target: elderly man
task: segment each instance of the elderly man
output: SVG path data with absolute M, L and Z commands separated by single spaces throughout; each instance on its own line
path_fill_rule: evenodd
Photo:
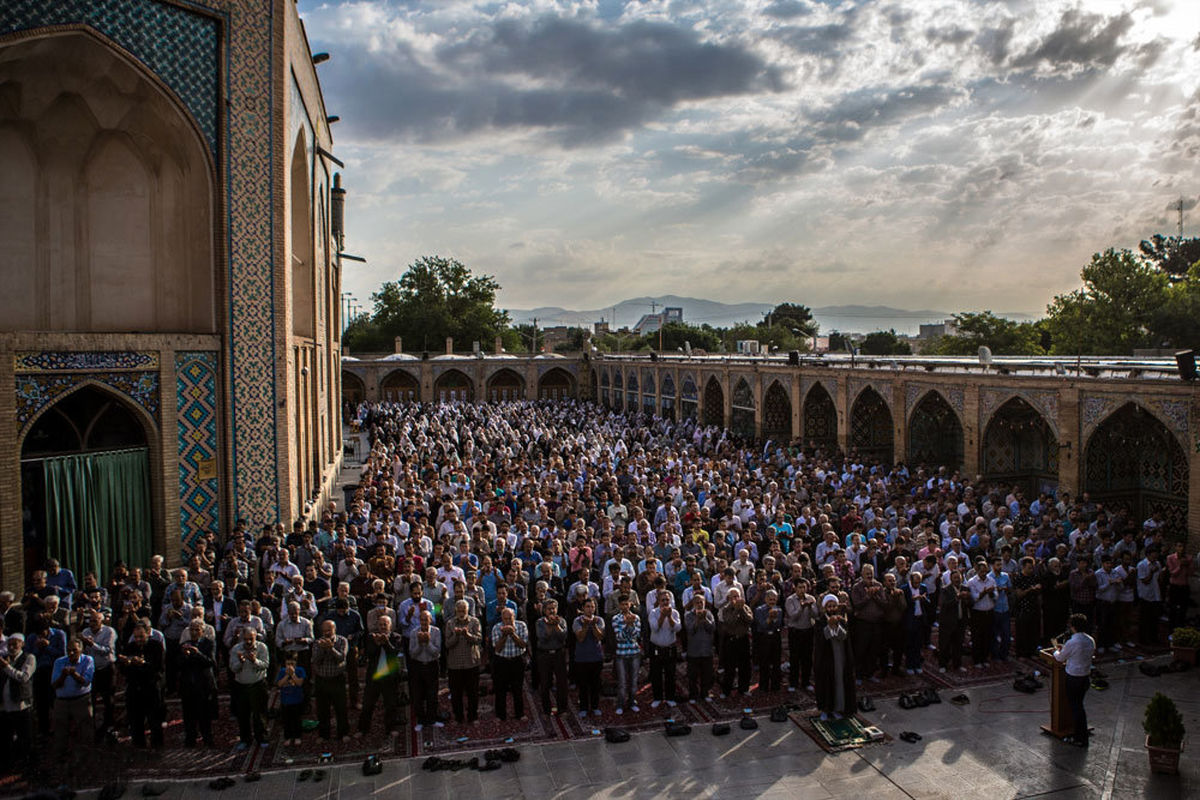
M 55 661 L 52 669 L 51 684 L 55 692 L 54 727 L 55 757 L 61 762 L 68 757 L 68 743 L 72 726 L 76 727 L 75 736 L 81 737 L 92 737 L 92 718 L 90 697 L 94 673 L 94 661 L 82 652 L 82 643 L 78 638 L 68 642 L 65 655 Z
M 722 678 L 722 699 L 727 697 L 733 692 L 735 673 L 737 678 L 737 691 L 744 696 L 750 692 L 751 674 L 751 633 L 754 623 L 754 613 L 745 603 L 741 590 L 737 588 L 730 588 L 727 594 L 727 603 L 718 611 L 719 629 L 720 655 L 724 671 Z
M 318 717 L 318 732 L 321 740 L 330 739 L 330 712 L 332 707 L 337 723 L 337 737 L 344 742 L 348 741 L 349 733 L 347 706 L 347 662 L 349 647 L 346 637 L 338 635 L 336 622 L 331 618 L 320 622 L 320 636 L 311 647 L 311 662 Z
M 478 618 L 469 614 L 470 604 L 468 600 L 460 597 L 455 603 L 455 615 L 446 623 L 445 642 L 451 704 L 455 719 L 459 723 L 464 722 L 464 696 L 466 700 L 465 722 L 473 723 L 477 720 L 478 712 L 479 686 L 483 639 L 481 625 Z
M 437 697 L 442 638 L 440 630 L 433 623 L 433 616 L 429 611 L 421 610 L 418 625 L 408 636 L 408 658 L 410 693 L 417 719 L 414 730 L 420 732 L 424 726 L 445 727 L 438 717 Z
M 183 714 L 185 747 L 194 747 L 198 735 L 206 746 L 214 745 L 211 723 L 215 715 L 217 686 L 215 673 L 216 659 L 215 635 L 211 638 L 205 635 L 205 623 L 203 617 L 192 618 L 181 646 L 181 658 L 179 668 L 179 691 Z
M 500 621 L 493 626 L 491 633 L 493 653 L 493 678 L 495 693 L 495 709 L 497 718 L 503 721 L 507 720 L 507 698 L 511 694 L 514 714 L 518 719 L 525 720 L 523 689 L 526 651 L 528 646 L 528 632 L 526 623 L 517 620 L 513 608 L 505 606 L 500 613 Z
M 278 663 L 282 663 L 284 658 L 289 654 L 295 658 L 298 666 L 302 668 L 304 676 L 311 674 L 311 649 L 313 641 L 313 626 L 311 620 L 301 614 L 301 608 L 299 602 L 293 601 L 287 604 L 285 617 L 276 625 L 275 642 L 279 655 Z M 304 691 L 306 696 L 311 696 L 311 684 L 305 682 Z
M 397 732 L 400 724 L 397 708 L 404 703 L 400 691 L 401 684 L 407 679 L 407 668 L 404 653 L 404 643 L 402 635 L 392 629 L 391 616 L 381 616 L 378 621 L 378 629 L 365 637 L 365 645 L 367 677 L 357 735 L 369 733 L 375 705 L 382 701 L 385 729 Z
M 267 677 L 270 664 L 269 650 L 266 644 L 258 640 L 258 633 L 255 628 L 248 625 L 241 628 L 241 641 L 230 650 L 229 667 L 234 676 L 232 689 L 234 706 L 239 728 L 239 742 L 237 749 L 244 752 L 254 742 L 265 748 L 268 744 L 266 736 Z
M 33 735 L 33 677 L 36 667 L 36 657 L 24 651 L 25 638 L 22 633 L 15 631 L 7 635 L 7 649 L 4 656 L 0 658 L 0 697 L 3 713 L 0 717 L 0 768 L 5 772 L 27 772 L 31 766 Z
M 650 678 L 652 690 L 652 708 L 657 708 L 665 701 L 669 707 L 676 707 L 676 667 L 677 655 L 676 642 L 683 627 L 680 613 L 674 608 L 673 595 L 663 588 L 658 593 L 656 605 L 649 612 L 648 619 L 650 646 Z

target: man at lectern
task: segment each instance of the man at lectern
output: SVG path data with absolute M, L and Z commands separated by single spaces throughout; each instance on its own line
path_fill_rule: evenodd
M 1071 635 L 1065 642 L 1055 640 L 1054 658 L 1065 665 L 1066 676 L 1065 681 L 1066 695 L 1074 723 L 1074 734 L 1063 741 L 1080 747 L 1088 747 L 1089 734 L 1084 699 L 1090 685 L 1091 664 L 1096 647 L 1094 639 L 1085 632 L 1088 627 L 1087 617 L 1082 614 L 1072 614 L 1069 620 Z

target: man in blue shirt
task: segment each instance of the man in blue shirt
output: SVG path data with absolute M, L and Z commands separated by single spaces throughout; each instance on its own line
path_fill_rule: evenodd
M 82 653 L 82 643 L 78 638 L 68 642 L 65 655 L 54 662 L 51 681 L 56 697 L 54 710 L 55 754 L 60 761 L 67 757 L 67 744 L 72 724 L 76 727 L 76 741 L 82 740 L 89 744 L 93 736 L 92 723 L 91 692 L 94 673 L 94 663 L 91 657 Z
M 54 690 L 52 684 L 53 669 L 57 660 L 66 654 L 67 637 L 64 631 L 51 625 L 47 617 L 41 616 L 34 620 L 27 638 L 26 648 L 36 658 L 36 669 L 33 680 L 34 704 L 37 720 L 39 734 L 48 737 L 50 733 L 50 716 L 54 703 Z
M 67 610 L 71 609 L 74 596 L 77 589 L 76 578 L 71 571 L 61 567 L 56 559 L 50 558 L 46 564 L 46 585 L 55 589 L 63 605 Z
M 993 647 L 993 657 L 1000 661 L 1007 661 L 1009 653 L 1011 638 L 1011 608 L 1009 597 L 1012 587 L 1011 579 L 1008 573 L 1003 571 L 1003 559 L 999 556 L 994 556 L 991 561 L 992 569 L 992 576 L 995 581 L 996 587 L 993 628 L 995 632 Z

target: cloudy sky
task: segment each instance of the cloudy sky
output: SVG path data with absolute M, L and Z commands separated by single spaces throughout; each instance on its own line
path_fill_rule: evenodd
M 451 255 L 500 280 L 502 307 L 600 307 L 634 295 L 673 293 L 727 301 L 888 304 L 901 307 L 1041 312 L 1053 294 L 1074 288 L 1089 254 L 1109 246 L 1131 246 L 1155 231 L 1174 233 L 1179 196 L 1190 210 L 1200 187 L 1200 2 L 1192 0 L 564 0 L 299 1 L 313 51 L 329 50 L 333 59 L 319 67 L 329 113 L 343 117 L 334 129 L 337 154 L 348 163 L 348 251 L 368 257 L 370 265 L 349 264 L 345 285 L 362 300 L 421 254 Z M 1200 222 L 1191 211 L 1184 233 L 1200 235 Z

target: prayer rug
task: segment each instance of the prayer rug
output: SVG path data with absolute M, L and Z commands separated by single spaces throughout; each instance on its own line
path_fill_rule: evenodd
M 819 715 L 804 715 L 796 713 L 790 715 L 792 720 L 824 750 L 831 753 L 860 748 L 873 742 L 870 736 L 865 730 L 871 723 L 856 716 L 839 719 L 821 720 Z

